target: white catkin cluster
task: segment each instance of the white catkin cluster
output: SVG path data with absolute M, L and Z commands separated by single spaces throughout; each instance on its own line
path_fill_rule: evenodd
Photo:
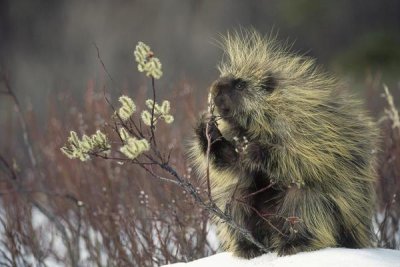
M 150 49 L 150 47 L 142 42 L 139 42 L 136 47 L 134 54 L 136 60 L 138 64 L 138 68 L 139 72 L 145 72 L 147 76 L 151 76 L 156 79 L 160 79 L 163 73 L 162 72 L 162 66 L 160 60 L 154 56 L 153 52 Z
M 144 152 L 149 150 L 150 146 L 149 142 L 145 139 L 140 139 L 140 140 L 130 136 L 128 132 L 123 128 L 120 128 L 119 131 L 120 136 L 123 141 L 124 141 L 125 145 L 120 148 L 120 152 L 130 159 L 134 159 Z
M 90 137 L 84 134 L 80 140 L 75 132 L 71 130 L 67 143 L 61 150 L 66 156 L 72 159 L 78 158 L 82 161 L 86 161 L 90 158 L 90 154 L 101 152 L 109 152 L 111 147 L 105 134 L 100 131 Z M 149 46 L 140 41 L 133 52 L 138 65 L 139 72 L 145 72 L 146 75 L 158 79 L 162 77 L 162 66 L 160 60 L 155 57 Z M 125 128 L 121 128 L 119 131 L 120 136 L 124 143 L 120 148 L 120 152 L 130 159 L 134 159 L 144 152 L 150 150 L 150 143 L 145 139 L 138 139 L 131 136 Z M 152 111 L 154 103 L 154 111 L 153 122 L 151 113 L 145 109 L 142 113 L 141 117 L 144 123 L 149 126 L 156 124 L 159 119 L 163 119 L 168 124 L 173 123 L 174 117 L 169 114 L 170 110 L 170 101 L 164 100 L 161 105 L 152 102 L 154 100 L 146 100 L 146 106 Z M 115 112 L 121 120 L 125 122 L 136 112 L 136 106 L 133 100 L 125 94 L 119 97 L 121 107 Z
M 145 125 L 150 126 L 151 124 L 151 111 L 154 104 L 154 108 L 153 125 L 157 124 L 158 119 L 163 119 L 167 124 L 171 124 L 174 120 L 174 118 L 170 113 L 169 115 L 170 109 L 170 103 L 168 100 L 164 100 L 160 106 L 158 103 L 154 103 L 152 99 L 149 99 L 145 101 L 146 105 L 150 111 L 145 110 L 141 113 L 141 117 Z
M 82 161 L 86 161 L 90 158 L 89 153 L 92 152 L 108 152 L 111 147 L 105 134 L 98 130 L 97 129 L 96 133 L 91 136 L 83 135 L 81 141 L 78 137 L 76 131 L 71 131 L 67 141 L 67 145 L 61 148 L 61 150 L 68 158 L 73 159 L 77 158 Z
M 129 97 L 124 95 L 119 98 L 119 102 L 123 105 L 119 108 L 118 113 L 119 117 L 124 121 L 128 120 L 136 110 L 136 106 L 132 99 Z

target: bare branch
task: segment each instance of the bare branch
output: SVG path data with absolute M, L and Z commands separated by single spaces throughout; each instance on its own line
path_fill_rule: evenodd
M 3 75 L 2 80 L 5 85 L 7 92 L 11 97 L 14 103 L 14 108 L 17 114 L 20 125 L 22 129 L 23 138 L 25 145 L 26 146 L 28 150 L 29 158 L 33 168 L 36 169 L 37 163 L 36 157 L 34 155 L 32 146 L 30 141 L 29 138 L 26 121 L 22 113 L 21 107 L 18 99 L 16 95 L 12 89 L 8 75 L 4 74 Z
M 94 42 L 93 41 L 93 45 L 96 49 L 97 53 L 97 57 L 101 64 L 103 69 L 113 84 L 115 88 L 112 89 L 117 90 L 118 93 L 121 94 L 121 89 L 120 91 L 119 87 L 114 80 L 106 67 L 102 59 L 100 54 L 100 50 L 96 43 Z
M 211 142 L 210 127 L 210 123 L 212 123 L 212 120 L 211 120 L 207 122 L 206 127 L 207 149 L 206 152 L 206 174 L 207 187 L 209 200 L 212 201 L 212 197 L 210 179 L 210 158 Z
M 157 145 L 154 134 L 154 128 L 155 130 L 154 121 L 154 113 L 156 102 L 156 94 L 155 85 L 155 81 L 154 77 L 151 77 L 152 88 L 153 96 L 153 102 L 151 110 L 151 123 L 150 128 L 151 132 L 150 143 L 153 142 L 154 146 L 158 146 Z

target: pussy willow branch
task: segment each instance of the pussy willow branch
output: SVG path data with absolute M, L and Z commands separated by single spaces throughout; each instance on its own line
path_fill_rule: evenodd
M 161 176 L 156 174 L 150 169 L 146 165 L 139 161 L 132 161 L 132 163 L 136 164 L 142 168 L 154 177 L 166 182 L 172 183 L 179 186 L 191 195 L 197 204 L 203 208 L 207 211 L 223 221 L 244 236 L 248 241 L 252 243 L 256 246 L 262 251 L 266 253 L 269 251 L 265 246 L 255 239 L 250 231 L 236 223 L 231 216 L 223 211 L 218 207 L 214 201 L 205 201 L 202 197 L 197 191 L 196 187 L 190 182 L 178 174 L 178 172 L 170 164 L 163 161 L 160 161 L 153 157 L 149 154 L 144 154 L 145 157 L 153 163 L 153 164 L 158 166 L 172 176 L 175 180 Z
M 207 201 L 198 193 L 194 185 L 178 174 L 175 168 L 170 165 L 168 161 L 162 157 L 156 142 L 154 142 L 151 150 L 156 157 L 153 156 L 149 153 L 142 154 L 149 162 L 159 166 L 163 170 L 170 174 L 175 179 L 170 179 L 156 174 L 153 170 L 147 167 L 150 164 L 143 164 L 143 162 L 136 160 L 132 161 L 132 163 L 137 164 L 147 172 L 162 181 L 172 183 L 179 186 L 191 195 L 197 204 L 199 205 L 207 211 L 223 221 L 241 234 L 250 242 L 262 251 L 266 253 L 269 250 L 261 243 L 255 239 L 251 232 L 234 221 L 230 214 L 221 210 L 211 198 L 211 190 L 209 185 L 208 194 L 209 201 Z M 151 138 L 155 141 L 156 136 L 153 130 L 151 133 Z M 133 130 L 124 125 L 129 132 Z M 207 146 L 210 147 L 211 143 Z
M 125 129 L 129 131 L 129 133 L 136 137 L 145 138 L 145 136 L 142 130 L 141 123 L 139 119 L 139 128 L 131 117 L 130 120 L 135 129 L 131 128 L 133 127 L 128 127 L 120 117 L 112 104 L 109 100 L 104 94 L 106 101 L 112 109 L 117 116 L 120 122 Z M 155 145 L 153 146 L 157 146 L 154 132 L 155 128 L 154 121 L 154 113 L 156 101 L 156 96 L 155 79 L 151 76 L 152 98 L 153 102 L 151 110 L 151 119 L 150 132 L 151 130 L 149 141 Z M 104 62 L 101 57 L 100 50 L 96 43 L 92 43 L 96 49 L 97 53 L 97 57 L 103 69 L 111 81 L 114 85 L 116 84 L 114 80 L 108 70 Z M 159 151 L 152 151 L 161 159 L 163 158 Z M 121 94 L 123 93 L 120 90 L 117 91 Z M 117 128 L 116 130 L 117 134 L 119 135 Z M 118 137 L 122 140 L 120 136 Z
M 130 127 L 129 126 L 125 121 L 121 118 L 113 105 L 107 97 L 105 97 L 107 103 L 112 110 L 115 115 L 118 119 L 118 123 L 122 125 L 122 127 L 129 131 L 130 134 L 137 138 L 145 138 L 144 134 L 143 133 L 137 126 L 132 118 L 131 117 L 129 122 L 134 126 L 134 128 Z M 114 121 L 113 129 L 119 137 L 122 143 L 123 141 L 123 140 L 119 133 L 118 128 L 117 121 Z
M 105 97 L 105 99 L 107 103 L 110 107 L 115 115 L 118 119 L 118 123 L 114 119 L 113 127 L 111 127 L 113 131 L 117 134 L 122 144 L 124 141 L 121 136 L 119 132 L 119 127 L 117 126 L 121 126 L 125 129 L 132 135 L 137 138 L 145 138 L 145 136 L 142 130 L 141 131 L 141 126 L 139 127 L 138 128 L 135 122 L 131 117 L 129 121 L 133 127 L 133 128 L 128 125 L 119 115 L 112 103 L 111 103 L 107 97 Z M 105 159 L 112 159 L 108 157 L 97 153 L 90 153 L 89 155 L 95 156 L 97 157 L 101 157 Z M 154 148 L 154 146 L 150 146 L 152 151 L 159 156 L 160 160 L 162 158 L 160 154 Z M 131 160 L 125 158 L 126 162 Z M 153 139 L 154 137 L 154 131 L 153 133 Z
M 250 231 L 236 223 L 230 215 L 218 208 L 214 201 L 210 201 L 206 202 L 200 195 L 193 184 L 189 182 L 181 176 L 178 173 L 169 163 L 169 161 L 163 158 L 157 146 L 155 133 L 154 132 L 154 113 L 156 97 L 155 81 L 153 77 L 151 77 L 153 99 L 153 103 L 151 113 L 151 119 L 150 132 L 151 130 L 150 143 L 154 143 L 154 150 L 152 150 L 160 161 L 159 161 L 147 153 L 143 155 L 149 160 L 171 175 L 176 180 L 173 180 L 157 175 L 143 164 L 138 161 L 135 163 L 137 164 L 148 172 L 153 176 L 161 179 L 160 180 L 177 184 L 192 196 L 196 203 L 212 214 L 219 218 L 243 235 L 248 241 L 252 243 L 264 252 L 268 252 L 268 250 L 265 246 L 255 239 Z M 99 50 L 97 49 L 98 53 L 98 57 L 104 69 L 106 70 L 100 56 Z M 123 125 L 130 133 L 134 130 L 124 124 Z M 144 136 L 141 130 L 137 132 Z M 211 196 L 211 190 L 209 190 L 209 196 Z M 122 122 L 121 118 L 118 119 Z M 211 145 L 209 142 L 208 147 Z
M 142 126 L 138 127 L 134 120 L 131 117 L 129 120 L 130 125 L 120 117 L 118 113 L 115 108 L 109 100 L 108 98 L 105 98 L 107 103 L 113 111 L 113 112 L 118 119 L 119 126 L 121 126 L 125 129 L 132 135 L 137 138 L 147 138 L 140 127 Z M 154 131 L 155 127 L 154 122 L 153 127 L 149 128 L 153 129 L 150 133 L 150 140 L 153 140 L 154 145 L 150 147 L 152 151 L 158 158 L 164 162 L 169 162 L 170 151 L 165 161 L 165 157 L 162 157 L 161 152 L 157 148 L 157 144 Z M 121 136 L 118 129 L 118 125 L 115 120 L 112 129 L 118 136 L 122 144 L 124 141 Z M 110 157 L 96 153 L 89 153 L 89 155 L 100 157 L 106 159 L 112 159 Z M 153 94 L 153 99 L 155 99 L 155 86 L 152 82 Z M 153 100 L 152 110 L 154 111 L 155 107 L 155 101 Z M 138 162 L 127 159 L 125 160 L 130 161 L 138 165 Z M 140 164 L 146 164 L 150 165 L 155 163 L 151 163 L 153 162 L 145 163 L 141 162 Z M 154 113 L 153 114 L 151 120 L 153 123 L 154 119 Z M 131 124 L 134 127 L 130 127 Z M 121 157 L 120 160 L 123 160 Z M 155 118 L 158 119 L 159 117 Z
M 153 141 L 154 147 L 158 148 L 157 147 L 157 143 L 155 135 L 155 124 L 154 124 L 156 120 L 154 120 L 154 114 L 156 102 L 156 94 L 155 81 L 154 77 L 151 76 L 151 85 L 153 97 L 153 101 L 151 111 L 151 120 L 150 131 L 151 129 L 150 143 L 152 143 Z M 161 153 L 157 148 L 155 151 L 157 157 L 162 160 L 163 158 L 161 155 Z M 158 119 L 157 117 L 156 119 Z

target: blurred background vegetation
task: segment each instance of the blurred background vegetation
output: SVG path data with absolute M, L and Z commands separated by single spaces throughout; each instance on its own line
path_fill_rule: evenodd
M 2 0 L 0 6 L 0 67 L 9 71 L 18 94 L 31 101 L 36 109 L 46 110 L 42 97 L 48 93 L 67 89 L 73 91 L 76 96 L 80 95 L 88 79 L 102 80 L 103 73 L 98 61 L 94 42 L 100 47 L 101 55 L 113 78 L 123 86 L 135 88 L 143 84 L 143 78 L 136 73 L 132 52 L 135 44 L 140 40 L 150 44 L 163 61 L 165 74 L 161 82 L 163 90 L 168 91 L 183 79 L 190 80 L 197 90 L 204 90 L 217 75 L 216 64 L 221 57 L 221 50 L 214 43 L 219 34 L 240 27 L 252 27 L 266 34 L 273 32 L 278 33 L 279 39 L 293 43 L 293 50 L 316 58 L 319 63 L 349 79 L 363 79 L 366 73 L 380 71 L 389 87 L 395 84 L 400 67 L 400 2 L 396 0 L 367 1 L 359 0 L 303 0 L 293 1 L 287 0 L 249 1 L 231 0 L 209 1 L 185 1 L 181 0 L 159 1 L 151 0 L 143 1 L 107 0 L 91 1 L 68 0 L 52 1 L 25 1 L 21 0 L 7 1 Z
M 239 0 L 201 1 L 174 0 L 162 1 L 149 0 L 135 1 L 87 1 L 71 0 L 47 1 L 1 0 L 0 5 L 0 72 L 2 81 L 0 85 L 0 154 L 4 160 L 0 165 L 0 240 L 0 252 L 4 259 L 4 266 L 27 266 L 31 263 L 44 266 L 155 266 L 166 263 L 191 260 L 215 253 L 217 249 L 208 220 L 207 214 L 198 207 L 193 208 L 192 200 L 181 189 L 153 180 L 145 173 L 130 166 L 95 160 L 85 164 L 67 159 L 59 151 L 71 129 L 91 134 L 109 119 L 111 111 L 104 99 L 103 88 L 114 102 L 122 90 L 141 104 L 150 93 L 149 80 L 137 71 L 132 51 L 139 40 L 149 44 L 162 62 L 164 75 L 157 84 L 159 99 L 166 98 L 171 100 L 175 121 L 172 128 L 162 129 L 161 145 L 173 149 L 172 162 L 182 174 L 189 179 L 191 174 L 183 155 L 183 141 L 190 136 L 191 128 L 198 113 L 205 105 L 208 85 L 218 76 L 216 65 L 222 57 L 222 52 L 216 44 L 219 34 L 242 27 L 252 27 L 265 34 L 277 34 L 279 39 L 292 45 L 295 52 L 316 58 L 317 62 L 347 82 L 350 88 L 365 98 L 367 106 L 380 123 L 383 138 L 377 187 L 379 199 L 376 220 L 379 247 L 400 248 L 399 238 L 400 204 L 394 200 L 400 193 L 400 128 L 392 127 L 396 122 L 394 106 L 389 107 L 382 96 L 384 82 L 390 88 L 395 104 L 399 105 L 400 89 L 400 0 L 367 1 L 359 0 L 296 0 L 243 1 Z M 22 127 L 12 99 L 6 92 L 10 86 L 20 102 L 21 114 L 26 121 L 27 133 Z M 28 134 L 36 162 L 32 163 L 23 133 Z M 47 209 L 54 218 L 38 213 L 38 205 Z M 101 65 L 96 46 L 112 80 Z M 67 231 L 60 241 L 60 226 Z M 384 109 L 388 109 L 389 118 L 383 119 Z M 19 179 L 9 179 L 14 172 Z

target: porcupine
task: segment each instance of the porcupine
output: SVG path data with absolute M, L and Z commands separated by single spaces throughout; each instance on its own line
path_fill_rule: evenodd
M 361 102 L 351 95 L 337 79 L 321 70 L 312 59 L 291 53 L 288 47 L 272 38 L 265 37 L 253 30 L 228 34 L 221 42 L 225 57 L 219 67 L 220 77 L 211 84 L 210 99 L 215 108 L 214 114 L 204 114 L 195 128 L 195 136 L 190 144 L 189 157 L 199 175 L 204 178 L 208 167 L 212 198 L 222 211 L 229 202 L 231 216 L 235 222 L 249 230 L 255 239 L 261 243 L 270 251 L 285 255 L 331 247 L 361 248 L 371 246 L 372 234 L 372 217 L 374 209 L 375 152 L 378 144 L 378 128 L 364 109 Z M 227 224 L 214 218 L 222 248 L 244 258 L 252 258 L 263 253 L 260 249 Z M 207 148 L 209 143 L 206 134 L 207 123 L 210 140 L 209 163 L 207 168 Z

